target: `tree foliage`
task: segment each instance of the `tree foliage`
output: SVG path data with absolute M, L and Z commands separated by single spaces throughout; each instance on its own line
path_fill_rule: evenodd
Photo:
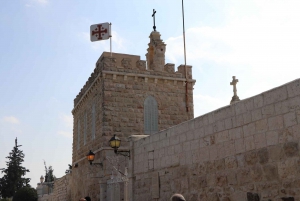
M 37 191 L 33 188 L 29 187 L 24 187 L 20 189 L 19 189 L 15 194 L 12 201 L 37 201 L 38 199 Z
M 16 137 L 15 144 L 15 145 L 12 150 L 7 157 L 8 161 L 6 161 L 7 168 L 6 169 L 4 168 L 0 169 L 4 174 L 2 178 L 0 178 L 0 197 L 4 198 L 8 198 L 14 196 L 15 193 L 20 189 L 24 187 L 30 187 L 29 183 L 31 179 L 27 178 L 25 178 L 24 179 L 25 173 L 30 171 L 24 167 L 22 167 L 22 163 L 24 162 L 24 158 L 25 156 L 22 150 L 18 149 L 23 145 L 18 145 L 17 143 L 17 139 Z

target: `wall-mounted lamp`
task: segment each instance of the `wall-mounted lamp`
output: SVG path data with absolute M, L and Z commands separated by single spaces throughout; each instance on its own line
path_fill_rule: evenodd
M 116 136 L 115 134 L 109 141 L 109 143 L 110 147 L 114 149 L 115 154 L 119 154 L 130 158 L 130 151 L 119 151 L 118 148 L 119 148 L 121 144 L 121 140 L 117 137 Z
M 88 154 L 87 153 L 87 158 L 90 163 L 90 165 L 101 165 L 99 166 L 103 167 L 103 164 L 101 163 L 93 163 L 93 162 L 95 158 L 95 154 L 90 150 Z

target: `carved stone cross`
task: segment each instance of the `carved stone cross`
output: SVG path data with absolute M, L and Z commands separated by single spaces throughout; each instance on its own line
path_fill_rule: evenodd
M 237 77 L 233 76 L 232 78 L 233 78 L 232 82 L 230 82 L 230 85 L 233 85 L 233 88 L 234 96 L 233 96 L 231 101 L 230 104 L 232 104 L 238 101 L 240 101 L 239 97 L 237 95 L 237 90 L 236 85 L 238 81 L 238 79 L 234 79 Z
M 153 14 L 152 14 L 154 26 L 153 27 L 154 31 L 156 31 L 155 20 L 155 16 L 156 12 L 154 8 L 153 10 Z
M 232 82 L 230 82 L 230 85 L 233 85 L 233 88 L 234 96 L 238 95 L 237 94 L 237 92 L 236 85 L 238 81 L 238 79 L 235 79 L 235 76 L 231 77 L 233 78 Z

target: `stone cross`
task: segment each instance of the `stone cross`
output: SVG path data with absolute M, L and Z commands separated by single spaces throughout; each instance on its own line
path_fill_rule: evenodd
M 233 85 L 233 88 L 234 96 L 237 96 L 237 92 L 236 85 L 238 81 L 238 79 L 235 79 L 235 76 L 231 77 L 233 78 L 232 82 L 230 82 L 230 85 Z
M 154 31 L 156 31 L 155 20 L 155 16 L 156 12 L 154 8 L 153 10 L 153 14 L 152 14 L 154 26 L 153 27 Z
M 230 81 L 230 85 L 233 85 L 233 88 L 234 96 L 233 96 L 231 101 L 230 104 L 232 104 L 238 101 L 240 101 L 239 97 L 237 95 L 237 90 L 236 85 L 238 81 L 238 79 L 234 79 L 237 77 L 233 76 L 232 77 L 233 79 L 231 83 Z

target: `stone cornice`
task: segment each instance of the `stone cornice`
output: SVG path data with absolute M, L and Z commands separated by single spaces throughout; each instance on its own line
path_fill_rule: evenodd
M 171 77 L 155 75 L 143 74 L 130 73 L 124 72 L 107 71 L 102 71 L 103 77 L 104 79 L 106 74 L 120 75 L 126 77 L 124 76 L 130 77 L 128 76 L 133 77 L 140 77 L 156 79 L 166 80 L 179 81 L 185 82 L 186 80 L 185 78 L 181 78 Z M 195 83 L 197 81 L 193 79 L 190 79 L 186 81 L 191 82 Z
M 137 80 L 137 78 L 140 77 L 145 78 L 145 82 L 147 83 L 149 78 L 152 79 L 154 79 L 154 81 L 156 84 L 158 80 L 164 80 L 165 82 L 172 81 L 175 86 L 177 83 L 178 82 L 182 82 L 184 87 L 186 81 L 189 83 L 195 84 L 196 80 L 192 79 L 179 78 L 175 77 L 170 77 L 157 75 L 143 74 L 134 73 L 122 72 L 111 71 L 103 70 L 95 79 L 93 82 L 85 92 L 76 105 L 75 105 L 73 110 L 72 111 L 73 116 L 74 114 L 78 108 L 82 105 L 85 99 L 87 99 L 88 95 L 90 94 L 92 90 L 91 90 L 94 86 L 95 84 L 99 82 L 101 75 L 102 75 L 103 80 L 107 74 L 113 75 L 113 79 L 116 79 L 116 76 L 123 76 L 125 81 L 127 78 L 128 77 L 135 77 L 136 82 Z

